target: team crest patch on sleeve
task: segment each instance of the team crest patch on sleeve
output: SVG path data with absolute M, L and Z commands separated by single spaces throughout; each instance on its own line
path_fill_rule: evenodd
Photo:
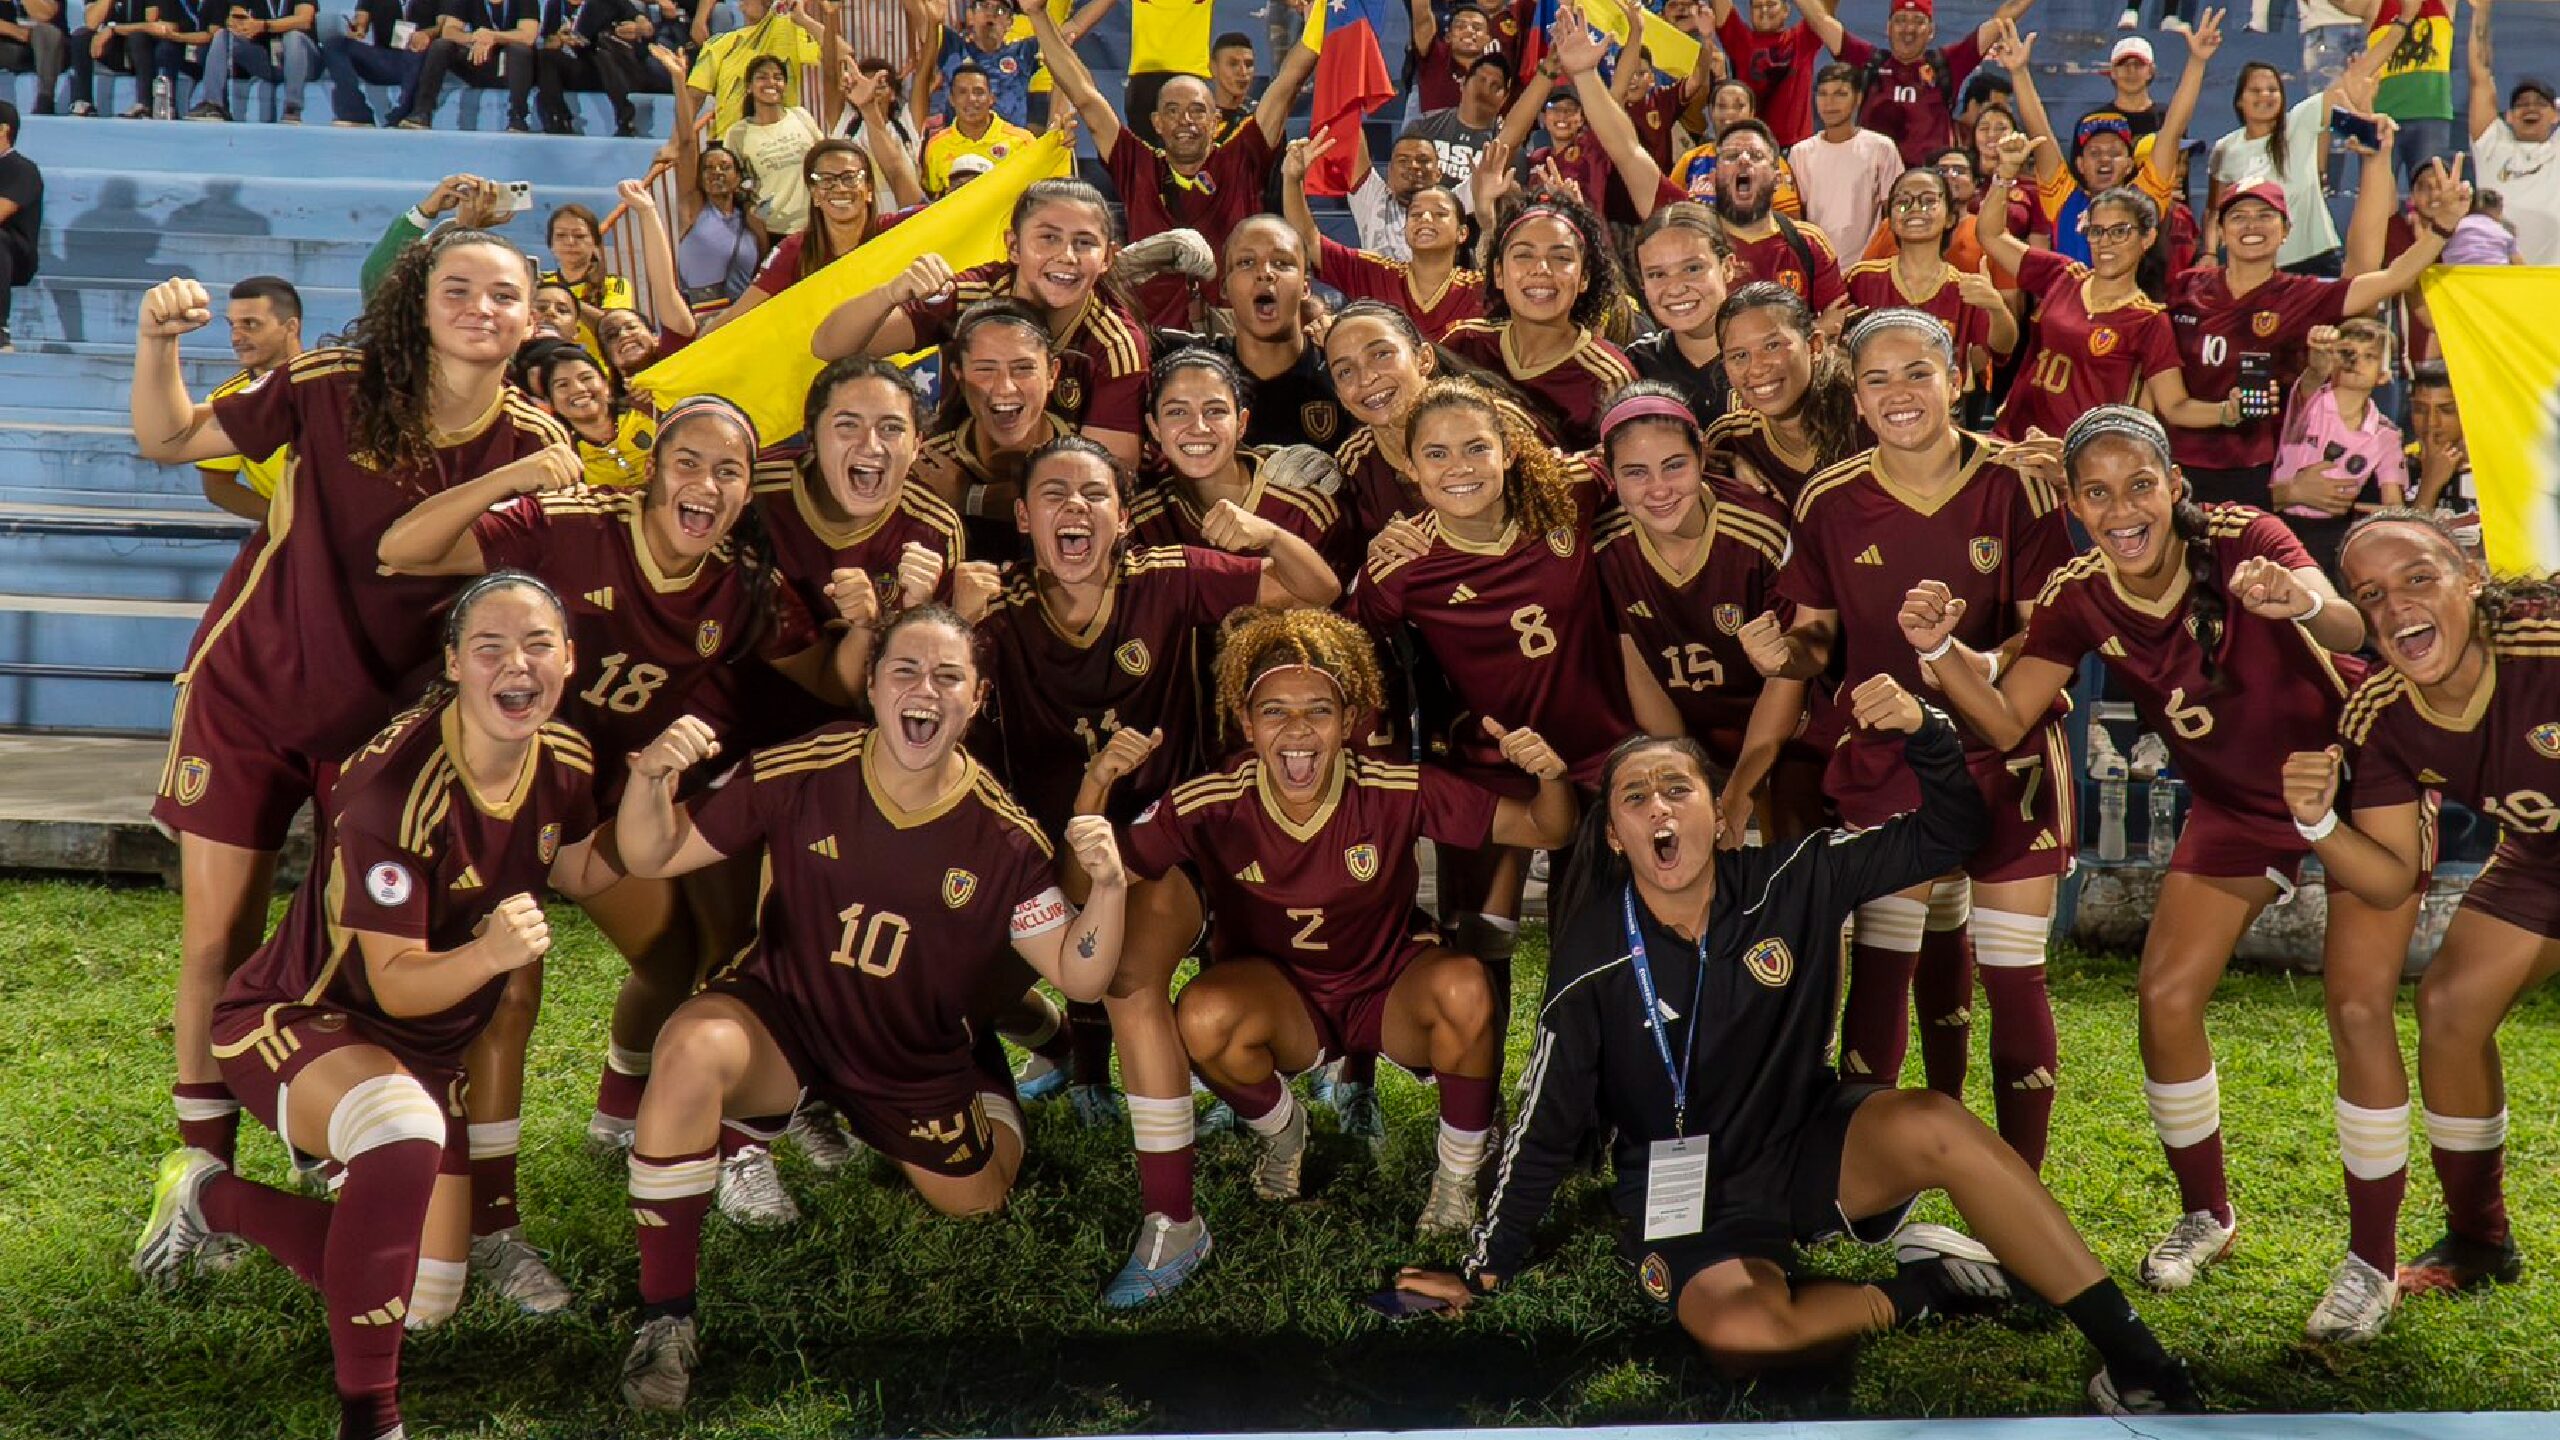
M 1794 961 L 1790 950 L 1781 938 L 1771 937 L 1754 944 L 1744 955 L 1743 964 L 1754 980 L 1771 988 L 1783 988 L 1792 976 Z
M 698 654 L 706 658 L 715 654 L 719 649 L 723 634 L 722 626 L 717 619 L 704 619 L 699 625 L 695 641 Z
M 1344 853 L 1346 868 L 1355 881 L 1365 883 L 1377 876 L 1379 865 L 1379 852 L 1374 844 L 1363 843 L 1349 847 Z
M 2547 759 L 2560 760 L 2560 722 L 2544 722 L 2533 727 L 2527 734 L 2528 742 L 2535 751 Z
M 413 893 L 414 881 L 408 870 L 396 862 L 384 861 L 369 867 L 365 877 L 366 892 L 376 905 L 386 909 L 397 908 L 407 903 Z
M 211 763 L 200 756 L 182 755 L 178 760 L 175 773 L 175 797 L 181 806 L 191 806 L 202 798 L 209 784 Z
M 1658 1303 L 1668 1303 L 1672 1300 L 1669 1265 L 1659 1252 L 1648 1252 L 1640 1263 L 1638 1271 L 1639 1283 L 1646 1294 Z
M 943 878 L 942 895 L 947 908 L 956 910 L 966 906 L 974 894 L 978 883 L 977 875 L 967 870 L 955 867 L 947 870 Z
M 1120 646 L 1114 653 L 1114 660 L 1124 671 L 1134 677 L 1143 677 L 1148 673 L 1151 663 L 1150 651 L 1142 639 L 1133 639 Z
M 561 837 L 561 824 L 555 821 L 544 824 L 538 834 L 537 852 L 540 863 L 548 865 L 554 861 L 560 847 Z
M 1971 539 L 1969 557 L 1974 568 L 1985 575 L 1993 573 L 1998 569 L 2002 558 L 2002 542 L 1995 536 L 1978 536 Z
M 1742 607 L 1733 603 L 1719 603 L 1713 609 L 1713 620 L 1719 631 L 1730 635 L 1737 633 L 1744 620 Z

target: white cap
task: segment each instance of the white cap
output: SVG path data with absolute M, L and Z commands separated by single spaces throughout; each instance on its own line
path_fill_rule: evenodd
M 2110 53 L 2109 60 L 2110 66 L 2129 57 L 2138 58 L 2147 64 L 2155 64 L 2154 50 L 2148 40 L 2137 36 L 2129 36 L 2116 41 Z
M 993 162 L 981 153 L 966 153 L 953 159 L 948 168 L 948 174 L 955 180 L 964 176 L 973 176 L 986 173 L 993 168 Z

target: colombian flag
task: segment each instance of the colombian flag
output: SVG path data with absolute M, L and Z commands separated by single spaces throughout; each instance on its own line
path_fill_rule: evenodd
M 890 284 L 922 254 L 939 254 L 955 272 L 1003 257 L 1003 237 L 1014 201 L 1034 182 L 1057 173 L 1068 150 L 1067 132 L 1054 130 L 1017 149 L 990 170 L 728 324 L 632 378 L 631 384 L 665 406 L 697 393 L 719 393 L 747 410 L 766 444 L 798 433 L 807 389 L 822 367 L 809 348 L 816 328 L 839 304 Z
M 1317 161 L 1307 177 L 1306 188 L 1310 194 L 1342 195 L 1349 190 L 1356 131 L 1367 115 L 1397 95 L 1380 47 L 1388 13 L 1388 0 L 1313 0 L 1301 43 L 1317 54 L 1310 133 L 1332 133 L 1336 149 Z
M 2560 570 L 2560 354 L 2548 341 L 2549 318 L 2560 313 L 2560 271 L 2547 267 L 2438 267 L 2426 271 L 2421 288 L 2442 344 L 2460 410 L 2464 443 L 2478 492 L 2482 537 L 2491 569 L 2502 574 L 2545 574 Z
M 1646 9 L 1641 9 L 1641 48 L 1648 54 L 1654 69 L 1675 79 L 1686 79 L 1697 67 L 1702 53 L 1698 39 Z M 1556 0 L 1542 0 L 1535 9 L 1529 31 L 1522 38 L 1517 80 L 1521 83 L 1546 52 L 1549 36 L 1560 13 Z M 1628 18 L 1619 0 L 1584 0 L 1583 17 L 1588 25 L 1619 46 L 1626 45 L 1630 32 Z

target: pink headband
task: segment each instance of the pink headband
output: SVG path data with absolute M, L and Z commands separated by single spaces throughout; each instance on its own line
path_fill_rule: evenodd
M 1534 204 L 1524 209 L 1504 226 L 1497 239 L 1497 245 L 1507 241 L 1509 235 L 1523 224 L 1533 219 L 1543 217 L 1560 219 L 1572 228 L 1572 220 L 1564 211 L 1552 205 Z M 1578 227 L 1574 227 L 1578 238 L 1580 233 Z
M 1640 418 L 1655 417 L 1675 420 L 1695 431 L 1698 427 L 1697 417 L 1685 404 L 1666 396 L 1646 394 L 1630 397 L 1617 403 L 1606 412 L 1599 429 L 1604 436 L 1624 424 Z

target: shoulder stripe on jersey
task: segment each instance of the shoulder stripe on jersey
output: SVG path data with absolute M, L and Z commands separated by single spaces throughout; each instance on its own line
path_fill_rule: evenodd
M 1829 466 L 1815 474 L 1800 493 L 1794 507 L 1795 518 L 1800 522 L 1809 514 L 1814 503 L 1820 496 L 1853 480 L 1865 472 L 1870 462 L 1867 454 L 1863 453 Z
M 2407 693 L 2407 678 L 2396 670 L 2388 670 L 2367 680 L 2347 702 L 2338 721 L 2338 733 L 2351 744 L 2365 744 L 2384 713 Z
M 1216 786 L 1200 786 L 1195 782 L 1179 788 L 1171 794 L 1175 814 L 1187 815 L 1204 808 L 1240 801 L 1253 787 L 1253 780 L 1247 776 Z
M 2036 604 L 2041 606 L 2053 603 L 2066 587 L 2098 574 L 2105 564 L 2103 557 L 2094 551 L 2081 553 L 2054 569 L 2039 592 Z
M 1044 858 L 1054 858 L 1054 849 L 1049 838 L 1037 823 L 1017 805 L 994 778 L 981 770 L 977 775 L 971 792 L 996 818 L 1017 828 L 1031 839 Z
M 287 363 L 288 376 L 294 383 L 359 369 L 362 361 L 361 351 L 347 347 L 323 347 L 302 352 Z
M 1454 323 L 1443 335 L 1443 342 L 1460 335 L 1491 334 L 1498 333 L 1491 322 L 1482 318 L 1471 318 Z
M 1336 465 L 1346 471 L 1367 457 L 1376 447 L 1376 441 L 1372 432 L 1364 426 L 1357 430 L 1335 450 Z
M 827 769 L 858 758 L 861 752 L 864 731 L 827 737 L 821 740 L 756 753 L 751 762 L 752 779 L 760 782 L 799 772 Z
M 1276 485 L 1265 488 L 1264 495 L 1297 510 L 1320 528 L 1330 528 L 1339 521 L 1339 511 L 1330 498 L 1318 492 Z
M 1755 547 L 1768 550 L 1774 558 L 1785 550 L 1791 541 L 1791 535 L 1783 524 L 1773 517 L 1740 506 L 1720 502 L 1716 513 L 1718 522 L 1728 533 L 1736 534 L 1755 543 Z
M 956 510 L 939 496 L 923 486 L 901 484 L 898 509 L 949 538 L 955 539 L 961 534 L 962 524 Z
M 449 757 L 439 748 L 413 782 L 405 802 L 399 828 L 399 841 L 403 849 L 420 856 L 432 854 L 432 837 L 449 809 L 451 788 L 455 774 Z

